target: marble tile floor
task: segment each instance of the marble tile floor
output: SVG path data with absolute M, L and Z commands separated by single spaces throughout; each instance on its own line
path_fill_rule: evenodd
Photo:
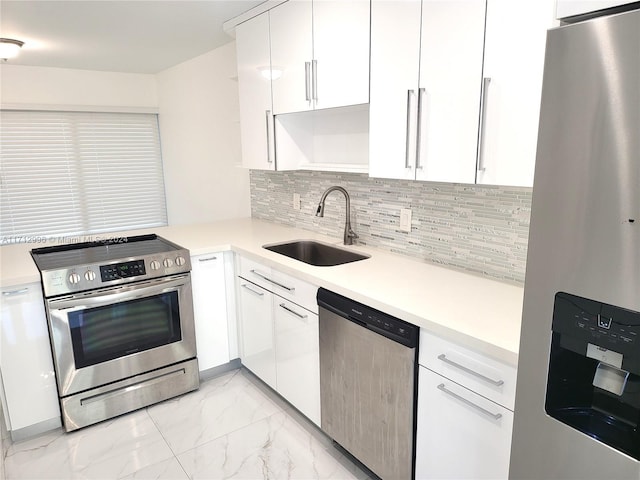
M 202 383 L 198 391 L 80 430 L 66 434 L 60 429 L 10 446 L 5 459 L 6 479 L 161 479 L 165 480 L 202 479 L 366 479 L 367 475 L 333 446 L 328 438 L 298 412 L 243 369 L 225 373 Z

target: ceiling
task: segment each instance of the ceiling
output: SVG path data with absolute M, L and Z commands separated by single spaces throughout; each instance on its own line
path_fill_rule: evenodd
M 223 45 L 233 40 L 222 28 L 224 22 L 260 4 L 263 0 L 50 0 L 0 0 L 0 36 L 26 42 L 17 58 L 8 60 L 9 64 L 153 74 Z

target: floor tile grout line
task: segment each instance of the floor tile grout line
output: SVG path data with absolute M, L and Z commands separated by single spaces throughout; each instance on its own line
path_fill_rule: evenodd
M 145 407 L 145 411 L 148 416 L 158 432 L 167 446 L 171 452 L 175 460 L 178 464 L 185 475 L 186 478 L 189 479 L 191 478 L 180 461 L 176 453 L 165 436 L 153 417 L 149 411 L 149 407 Z M 153 465 L 157 465 L 163 462 L 168 461 L 165 459 Z M 137 472 L 133 472 L 132 475 L 136 473 Z M 148 466 L 143 468 L 148 468 Z
M 259 422 L 266 420 L 275 415 L 283 413 L 290 416 L 286 408 L 283 408 L 266 393 L 264 392 L 244 375 L 242 374 L 241 369 L 236 369 L 230 377 L 230 378 L 224 385 L 228 384 L 234 378 L 238 375 L 242 378 L 258 392 L 259 392 L 271 403 L 277 408 L 277 411 L 271 414 L 253 421 L 217 437 L 208 440 L 200 444 L 194 446 L 183 452 L 176 453 L 149 411 L 155 404 L 144 408 L 145 412 L 152 422 L 154 426 L 173 455 L 173 458 L 177 461 L 187 478 L 191 478 L 180 461 L 179 456 L 198 448 L 251 426 Z M 217 379 L 231 372 L 225 372 L 225 374 L 206 380 L 206 382 Z M 197 391 L 185 393 L 184 395 L 195 394 Z M 152 465 L 156 465 L 166 461 L 166 459 Z M 150 464 L 142 469 L 152 466 L 151 465 Z

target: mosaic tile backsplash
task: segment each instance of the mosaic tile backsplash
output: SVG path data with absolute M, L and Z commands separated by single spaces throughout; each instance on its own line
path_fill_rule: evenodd
M 251 170 L 250 175 L 252 217 L 314 231 L 341 239 L 344 231 L 345 199 L 341 192 L 332 192 L 327 198 L 324 218 L 315 217 L 315 212 L 322 193 L 331 185 L 340 185 L 349 192 L 351 201 L 351 220 L 353 228 L 359 236 L 357 242 L 436 264 L 479 274 L 496 280 L 522 285 L 524 281 L 531 202 L 531 188 L 485 186 L 423 182 L 369 178 L 367 174 L 321 172 L 311 171 L 275 172 Z M 412 209 L 411 232 L 399 231 L 401 207 Z M 301 210 L 293 209 L 293 193 L 301 196 Z

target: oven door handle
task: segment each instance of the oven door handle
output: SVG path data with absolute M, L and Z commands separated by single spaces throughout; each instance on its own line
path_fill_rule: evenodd
M 66 296 L 62 298 L 47 300 L 47 304 L 50 310 L 78 310 L 108 305 L 124 301 L 148 297 L 172 291 L 178 291 L 182 287 L 190 285 L 190 278 L 188 274 L 174 277 L 128 285 L 99 290 L 82 294 L 75 294 L 71 296 Z

